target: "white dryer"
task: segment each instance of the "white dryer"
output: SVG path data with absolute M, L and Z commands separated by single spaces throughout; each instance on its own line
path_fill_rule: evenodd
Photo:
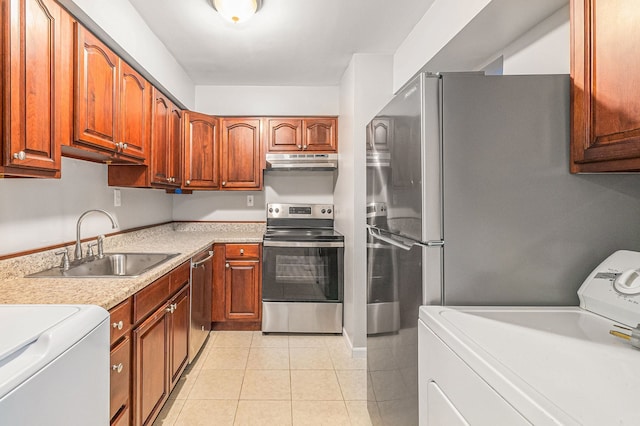
M 640 252 L 618 251 L 609 257 L 592 272 L 578 291 L 581 307 L 458 307 L 424 306 L 420 310 L 419 333 L 419 392 L 421 425 L 617 425 L 640 425 L 640 350 L 631 346 L 630 341 L 610 335 L 610 330 L 627 336 L 640 322 Z

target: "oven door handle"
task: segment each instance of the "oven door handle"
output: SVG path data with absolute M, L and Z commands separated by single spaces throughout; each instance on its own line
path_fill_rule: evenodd
M 314 242 L 284 241 L 274 241 L 268 240 L 263 242 L 263 247 L 281 247 L 304 248 L 339 248 L 344 247 L 344 242 L 324 242 L 320 241 Z

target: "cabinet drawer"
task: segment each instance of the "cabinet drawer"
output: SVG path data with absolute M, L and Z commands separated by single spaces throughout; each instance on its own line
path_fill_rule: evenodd
M 171 293 L 170 290 L 170 273 L 157 280 L 134 295 L 134 305 L 133 309 L 134 313 L 134 323 L 137 323 L 158 307 L 167 301 Z
M 259 244 L 226 244 L 226 259 L 258 259 L 259 257 L 260 248 Z
M 110 376 L 110 418 L 112 418 L 124 407 L 128 405 L 130 390 L 129 386 L 130 382 L 130 353 L 131 342 L 128 337 L 111 351 Z
M 128 333 L 131 327 L 131 298 L 126 299 L 126 300 L 110 310 L 110 321 L 111 325 L 110 328 L 111 346 L 122 337 Z
M 111 426 L 128 426 L 131 424 L 130 421 L 130 413 L 128 405 L 124 410 L 122 410 L 118 416 L 114 419 L 113 420 L 112 419 Z
M 189 280 L 190 272 L 190 262 L 185 262 L 180 266 L 175 269 L 170 275 L 170 293 L 173 294 L 185 284 Z

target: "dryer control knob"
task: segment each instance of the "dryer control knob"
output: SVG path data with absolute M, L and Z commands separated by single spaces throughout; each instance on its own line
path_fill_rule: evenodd
M 631 269 L 624 272 L 615 279 L 614 284 L 614 288 L 619 292 L 623 294 L 629 295 L 640 294 L 640 270 L 636 269 Z

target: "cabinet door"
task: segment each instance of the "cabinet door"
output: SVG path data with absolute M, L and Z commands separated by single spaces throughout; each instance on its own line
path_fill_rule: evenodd
M 573 85 L 572 90 L 572 101 L 571 172 L 640 171 L 640 75 L 638 71 L 640 60 L 634 52 L 640 50 L 637 23 L 640 19 L 640 10 L 636 2 L 620 1 L 571 0 L 572 50 L 571 72 Z
M 164 310 L 168 307 L 165 304 L 133 331 L 134 344 L 133 355 L 135 361 L 133 386 L 134 424 L 139 425 L 146 424 L 157 415 L 168 396 L 169 382 L 168 360 L 169 336 L 169 313 Z
M 123 144 L 120 150 L 121 154 L 135 157 L 144 160 L 148 150 L 147 145 L 151 136 L 151 85 L 138 73 L 125 62 L 120 60 L 119 78 L 120 86 L 120 101 L 118 113 L 119 121 L 118 127 L 119 133 L 118 141 Z
M 181 186 L 182 182 L 182 166 L 183 162 L 182 157 L 182 110 L 172 103 L 171 104 L 169 120 L 170 124 L 169 143 L 168 166 L 170 173 L 171 183 L 176 186 Z
M 171 185 L 170 179 L 171 175 L 169 171 L 170 141 L 170 122 L 171 102 L 160 92 L 155 87 L 153 91 L 152 138 L 151 160 L 150 164 L 151 172 L 151 182 L 155 184 L 166 185 Z
M 76 53 L 75 98 L 75 126 L 74 137 L 76 141 L 115 151 L 117 140 L 118 76 L 118 64 L 119 58 L 96 37 L 80 25 L 77 25 Z
M 0 167 L 0 173 L 11 175 L 55 177 L 60 169 L 60 143 L 71 140 L 71 93 L 72 56 L 69 49 L 73 39 L 71 17 L 53 0 L 2 1 L 0 12 L 11 22 L 4 21 L 2 30 L 6 37 L 3 42 L 6 55 L 2 55 L 2 65 L 6 87 L 2 102 L 3 127 L 1 131 L 5 151 L 0 166 L 15 167 L 13 171 Z
M 184 185 L 189 188 L 216 189 L 219 187 L 219 172 L 218 121 L 215 117 L 189 111 L 184 113 Z
M 268 130 L 268 152 L 281 152 L 298 151 L 302 150 L 302 119 L 273 119 L 269 118 L 266 125 Z
M 311 118 L 303 120 L 304 135 L 303 136 L 303 150 L 312 151 L 337 152 L 337 120 L 332 118 L 322 119 L 312 119 Z
M 254 321 L 261 319 L 260 265 L 259 261 L 234 261 L 228 260 L 225 265 L 225 315 L 227 320 L 249 320 Z
M 188 358 L 188 339 L 190 320 L 190 289 L 189 291 L 188 280 L 184 288 L 169 302 L 172 308 L 172 312 L 170 316 L 170 365 L 169 363 L 171 385 L 170 389 L 172 389 L 180 378 L 180 376 L 187 364 Z
M 260 156 L 260 119 L 222 119 L 221 173 L 221 188 L 226 189 L 260 189 L 262 180 Z

